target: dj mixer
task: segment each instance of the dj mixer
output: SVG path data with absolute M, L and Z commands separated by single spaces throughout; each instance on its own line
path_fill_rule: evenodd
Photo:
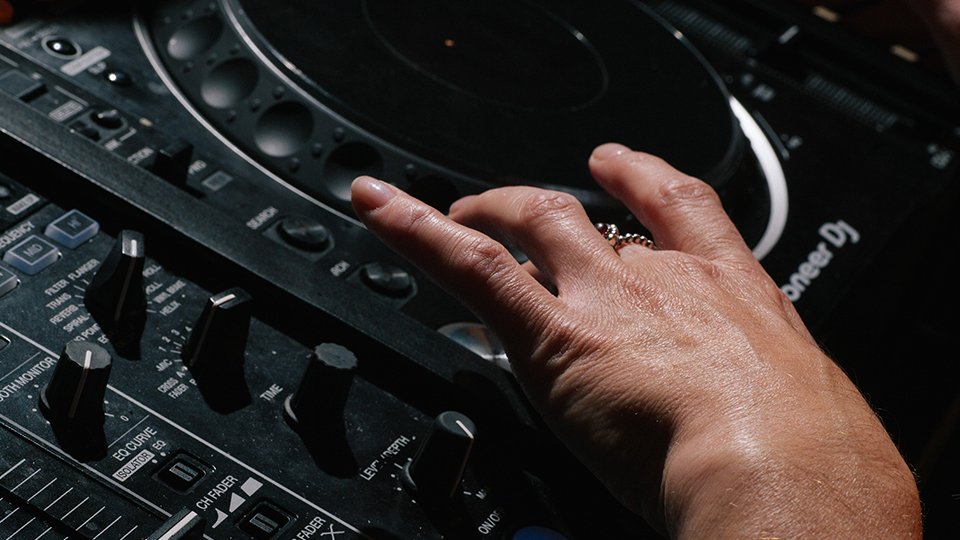
M 957 153 L 960 149 L 960 94 L 949 81 L 877 46 L 860 40 L 807 10 L 772 0 L 527 1 L 243 0 L 71 1 L 40 4 L 0 31 L 0 531 L 2 539 L 164 540 L 182 538 L 275 540 L 436 539 L 560 540 L 658 538 L 639 517 L 622 508 L 554 437 L 525 400 L 496 339 L 470 312 L 368 232 L 350 209 L 349 184 L 362 173 L 382 178 L 443 210 L 457 198 L 498 186 L 526 184 L 572 192 L 593 218 L 643 233 L 635 217 L 594 183 L 585 164 L 592 148 L 610 140 L 656 154 L 712 185 L 755 254 L 824 345 L 864 391 L 918 475 L 931 539 L 958 528 L 960 398 L 954 376 L 957 278 L 949 263 L 956 253 Z

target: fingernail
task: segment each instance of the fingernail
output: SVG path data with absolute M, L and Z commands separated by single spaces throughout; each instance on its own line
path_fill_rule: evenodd
M 602 160 L 609 159 L 630 151 L 630 148 L 620 144 L 614 143 L 608 143 L 600 146 L 595 149 L 591 157 L 596 160 Z
M 383 206 L 397 195 L 398 191 L 391 185 L 367 176 L 363 176 L 355 179 L 351 187 L 352 201 L 355 207 L 359 210 L 374 210 Z

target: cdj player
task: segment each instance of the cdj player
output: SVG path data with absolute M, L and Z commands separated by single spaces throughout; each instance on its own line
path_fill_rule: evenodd
M 771 0 L 461 1 L 160 0 L 140 3 L 71 1 L 46 4 L 0 30 L 0 533 L 4 540 L 58 539 L 125 540 L 190 538 L 271 540 L 436 539 L 569 540 L 658 537 L 640 519 L 621 508 L 543 426 L 512 379 L 503 351 L 472 314 L 377 241 L 351 213 L 349 182 L 364 173 L 384 179 L 442 209 L 460 197 L 501 185 L 530 184 L 574 193 L 593 217 L 640 233 L 640 223 L 592 182 L 585 163 L 593 146 L 612 140 L 656 154 L 712 185 L 757 256 L 823 343 L 868 396 L 919 476 L 930 538 L 960 525 L 957 417 L 960 410 L 955 376 L 956 276 L 943 261 L 955 258 L 960 102 L 954 86 L 903 58 L 852 37 L 813 13 Z

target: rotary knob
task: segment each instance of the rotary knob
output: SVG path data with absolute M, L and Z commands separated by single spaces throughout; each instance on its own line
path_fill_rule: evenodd
M 475 440 L 476 428 L 473 422 L 463 414 L 451 411 L 447 411 L 437 416 L 423 442 L 412 461 L 404 467 L 402 479 L 407 488 L 418 498 L 433 500 L 450 500 L 457 494 L 464 471 Z
M 249 404 L 251 399 L 244 375 L 245 351 L 252 314 L 252 297 L 242 289 L 234 288 L 209 298 L 182 351 L 182 359 L 192 374 L 202 395 L 215 411 L 223 413 L 232 412 Z
M 343 414 L 349 391 L 357 369 L 357 358 L 350 350 L 335 344 L 323 344 L 316 347 L 312 353 L 307 368 L 296 392 L 287 398 L 284 405 L 286 415 L 297 430 L 302 432 L 335 429 L 343 430 Z
M 284 401 L 284 411 L 287 421 L 298 434 L 319 466 L 333 476 L 344 478 L 350 478 L 358 468 L 356 461 L 347 441 L 344 420 L 344 410 L 358 365 L 356 356 L 349 350 L 339 345 L 327 343 L 317 346 L 310 355 L 309 362 L 296 392 Z
M 57 363 L 50 381 L 40 392 L 39 408 L 53 428 L 55 436 L 63 449 L 80 461 L 99 459 L 105 455 L 107 447 L 103 430 L 104 420 L 104 397 L 112 364 L 111 355 L 102 347 L 88 342 L 70 342 L 65 346 Z
M 86 290 L 84 300 L 86 306 L 112 343 L 119 354 L 129 358 L 139 358 L 139 343 L 145 326 L 147 300 L 144 288 L 143 271 L 145 260 L 145 245 L 142 233 L 128 230 L 120 231 L 115 243 Z

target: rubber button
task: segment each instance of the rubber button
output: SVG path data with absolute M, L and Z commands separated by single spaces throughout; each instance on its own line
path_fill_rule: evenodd
M 278 506 L 267 501 L 262 501 L 238 523 L 238 527 L 256 540 L 269 540 L 275 537 L 292 519 L 291 514 L 282 509 Z
M 71 249 L 74 249 L 93 237 L 99 232 L 100 228 L 99 223 L 77 210 L 72 210 L 50 224 L 45 229 L 44 234 L 61 244 Z
M 8 250 L 4 256 L 4 261 L 28 275 L 35 275 L 58 260 L 61 252 L 52 244 L 37 235 L 31 235 L 27 239 Z
M 203 479 L 206 473 L 204 469 L 199 464 L 184 456 L 178 456 L 160 470 L 157 474 L 157 478 L 176 490 L 184 493 L 188 492 Z
M 298 248 L 310 251 L 319 251 L 329 246 L 331 238 L 329 230 L 322 224 L 312 219 L 300 217 L 290 217 L 284 219 L 279 223 L 278 228 L 279 235 L 286 241 L 292 245 Z
M 408 272 L 396 266 L 384 263 L 374 262 L 363 266 L 360 271 L 361 281 L 376 292 L 394 298 L 404 298 L 414 291 L 414 279 Z

